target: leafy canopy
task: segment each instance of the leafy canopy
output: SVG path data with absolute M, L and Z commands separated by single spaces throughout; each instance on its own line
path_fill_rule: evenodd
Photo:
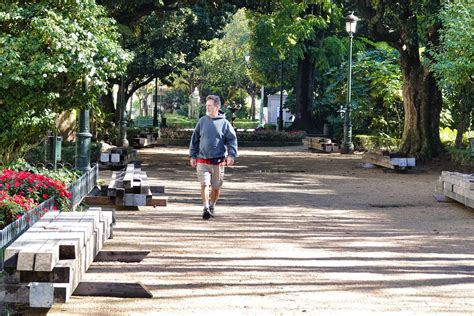
M 4 163 L 14 159 L 13 151 L 21 155 L 29 142 L 38 140 L 46 134 L 47 130 L 54 127 L 55 113 L 72 108 L 82 108 L 94 105 L 98 97 L 105 89 L 109 79 L 124 70 L 131 56 L 119 46 L 115 23 L 106 16 L 104 9 L 92 3 L 72 2 L 65 3 L 41 1 L 27 1 L 20 3 L 0 4 L 0 90 L 2 111 L 0 115 L 0 124 L 5 128 L 0 137 L 0 158 Z

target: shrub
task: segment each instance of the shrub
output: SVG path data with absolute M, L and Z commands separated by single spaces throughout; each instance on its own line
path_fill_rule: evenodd
M 24 158 L 28 163 L 33 165 L 42 164 L 46 164 L 45 155 L 45 146 L 42 144 L 29 149 L 25 154 Z M 61 154 L 61 162 L 65 164 L 75 165 L 76 151 L 76 142 L 66 142 L 66 141 L 62 143 Z M 91 142 L 91 162 L 99 161 L 100 157 L 101 147 L 101 143 L 95 142 Z
M 364 135 L 356 135 L 353 140 L 354 142 L 354 146 L 356 150 L 364 151 L 379 150 L 379 149 L 384 150 L 388 150 L 392 152 L 398 150 L 400 143 L 400 139 L 392 138 L 388 136 Z
M 299 131 L 281 132 L 270 130 L 259 130 L 261 131 L 247 132 L 237 132 L 237 137 L 239 141 L 252 141 L 273 142 L 300 142 L 307 134 L 303 131 Z
M 448 151 L 450 156 L 450 159 L 457 164 L 461 166 L 474 168 L 474 161 L 472 157 L 471 158 L 471 153 L 470 148 L 464 149 L 460 149 L 452 147 L 448 147 Z
M 306 134 L 302 131 L 280 132 L 269 130 L 262 130 L 260 131 L 237 131 L 237 137 L 238 141 L 251 141 L 274 142 L 296 142 L 300 141 L 304 138 Z M 161 128 L 161 138 L 177 139 L 190 140 L 192 136 L 193 130 L 181 130 L 170 128 Z

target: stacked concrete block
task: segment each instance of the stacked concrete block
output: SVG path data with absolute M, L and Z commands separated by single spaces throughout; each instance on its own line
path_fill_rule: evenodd
M 130 162 L 136 159 L 137 151 L 129 147 L 117 147 L 115 148 L 110 148 L 107 152 L 101 153 L 100 158 L 100 164 L 105 167 L 122 167 L 126 165 Z
M 403 157 L 399 155 L 393 154 L 386 154 L 374 152 L 366 152 L 363 156 L 363 160 L 372 164 L 396 170 L 405 170 L 413 168 L 416 166 L 416 158 L 412 157 Z
M 114 201 L 114 204 L 120 206 L 166 206 L 167 199 L 162 197 L 154 197 L 148 179 L 146 172 L 142 172 L 140 168 L 135 168 L 134 164 L 128 164 L 124 171 L 113 172 L 107 191 L 107 196 Z
M 0 292 L 0 300 L 7 303 L 14 303 L 29 304 L 30 307 L 47 308 L 51 307 L 54 302 L 66 302 L 70 297 L 105 242 L 107 238 L 111 238 L 113 229 L 113 211 L 104 211 L 100 208 L 91 208 L 84 212 L 49 212 L 38 222 L 29 229 L 7 248 L 5 254 L 4 282 Z
M 333 143 L 331 139 L 322 137 L 312 137 L 306 136 L 303 140 L 304 145 L 308 147 L 308 149 L 313 149 L 319 151 L 328 153 L 335 152 L 339 152 L 340 148 L 339 147 L 336 143 Z
M 440 201 L 445 201 L 446 197 L 453 200 L 457 201 L 469 207 L 474 208 L 474 174 L 465 174 L 456 172 L 442 171 L 441 175 L 435 186 L 435 197 Z

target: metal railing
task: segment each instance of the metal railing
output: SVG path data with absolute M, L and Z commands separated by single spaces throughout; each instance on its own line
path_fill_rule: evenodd
M 71 210 L 75 210 L 77 206 L 81 203 L 82 199 L 96 186 L 99 175 L 99 166 L 97 163 L 92 169 L 88 171 L 78 179 L 72 183 L 67 186 L 67 190 L 72 194 L 71 203 Z
M 44 209 L 51 210 L 55 204 L 54 198 L 50 198 L 42 203 L 32 210 L 25 214 L 20 218 L 0 230 L 0 271 L 3 271 L 4 263 L 4 257 L 5 249 L 29 228 L 39 221 L 43 212 L 44 214 Z M 85 196 L 93 189 L 97 182 L 99 175 L 99 167 L 96 165 L 77 180 L 67 186 L 68 191 L 72 194 L 70 210 L 74 210 L 80 203 Z

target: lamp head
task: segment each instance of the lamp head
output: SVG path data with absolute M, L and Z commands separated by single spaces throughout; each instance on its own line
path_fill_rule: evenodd
M 247 52 L 244 57 L 247 64 L 248 64 L 250 60 L 250 56 Z
M 351 35 L 355 33 L 356 31 L 356 26 L 359 19 L 359 18 L 354 15 L 351 13 L 345 18 L 346 24 L 346 31 Z

